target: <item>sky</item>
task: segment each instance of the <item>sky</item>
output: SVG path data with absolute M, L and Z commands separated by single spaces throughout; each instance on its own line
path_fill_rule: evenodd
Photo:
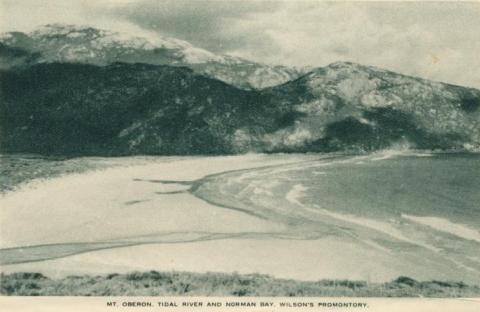
M 196 46 L 218 53 L 235 55 L 263 63 L 297 66 L 324 66 L 337 61 L 347 61 L 376 66 L 407 74 L 444 82 L 480 88 L 480 2 L 366 2 L 284 1 L 260 0 L 254 1 L 166 0 L 0 0 L 0 31 L 30 31 L 39 26 L 50 23 L 61 23 L 87 25 L 123 32 L 149 36 L 159 34 L 188 41 Z

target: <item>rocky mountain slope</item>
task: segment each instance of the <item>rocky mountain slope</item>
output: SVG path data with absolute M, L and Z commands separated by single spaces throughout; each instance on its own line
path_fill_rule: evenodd
M 143 64 L 117 63 L 104 66 L 66 63 L 41 63 L 28 66 L 14 67 L 0 72 L 0 135 L 2 151 L 51 154 L 101 155 L 152 154 L 223 154 L 247 152 L 370 151 L 398 145 L 424 149 L 457 149 L 478 150 L 480 145 L 480 90 L 456 86 L 409 77 L 375 68 L 349 63 L 336 63 L 313 71 L 295 80 L 265 90 L 243 90 L 220 81 L 206 77 L 184 67 Z
M 39 63 L 65 62 L 98 65 L 106 65 L 117 62 L 134 63 L 138 62 L 156 65 L 186 66 L 192 68 L 195 72 L 218 79 L 241 88 L 248 89 L 270 87 L 296 78 L 305 71 L 283 66 L 270 66 L 227 55 L 218 55 L 193 46 L 189 43 L 178 39 L 163 37 L 158 35 L 145 37 L 127 35 L 115 32 L 88 27 L 55 24 L 42 27 L 30 33 L 14 32 L 6 33 L 0 36 L 0 68 L 7 68 L 12 65 Z
M 263 92 L 272 95 L 278 107 L 288 107 L 299 117 L 294 125 L 269 136 L 276 147 L 295 149 L 304 148 L 307 141 L 307 150 L 344 149 L 370 150 L 389 147 L 393 143 L 416 148 L 429 149 L 444 149 L 455 148 L 478 149 L 480 141 L 480 90 L 441 83 L 403 75 L 377 68 L 352 63 L 338 62 L 323 68 L 318 68 L 297 80 L 265 90 Z

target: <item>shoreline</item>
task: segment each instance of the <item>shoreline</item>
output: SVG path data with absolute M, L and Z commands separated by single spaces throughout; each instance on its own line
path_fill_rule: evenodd
M 340 155 L 256 155 L 191 158 L 156 162 L 137 166 L 119 167 L 56 178 L 20 190 L 0 199 L 1 204 L 15 198 L 22 201 L 9 201 L 17 206 L 10 209 L 10 219 L 0 214 L 0 224 L 10 226 L 12 243 L 0 250 L 0 254 L 13 248 L 25 256 L 26 245 L 21 242 L 33 239 L 32 248 L 57 246 L 60 257 L 6 265 L 5 258 L 16 259 L 15 253 L 3 258 L 2 272 L 7 273 L 26 271 L 37 272 L 54 277 L 63 277 L 73 274 L 127 273 L 133 270 L 178 270 L 202 273 L 219 270 L 224 272 L 263 273 L 282 278 L 318 280 L 323 278 L 340 279 L 355 279 L 379 282 L 385 282 L 401 275 L 424 279 L 453 280 L 449 274 L 423 270 L 426 254 L 409 258 L 410 264 L 401 264 L 393 255 L 377 250 L 374 242 L 363 242 L 351 236 L 327 230 L 305 236 L 309 229 L 309 224 L 302 232 L 292 231 L 274 220 L 260 219 L 228 205 L 223 205 L 194 193 L 199 186 L 219 176 L 302 164 L 318 160 L 331 161 Z M 49 214 L 33 215 L 24 198 L 33 203 L 53 192 L 61 195 L 52 204 L 42 203 L 43 207 L 35 207 L 37 212 L 43 210 Z M 21 231 L 32 224 L 21 216 L 38 221 L 67 221 L 67 225 L 59 224 L 57 229 L 37 227 L 35 232 Z M 67 244 L 85 245 L 90 244 L 100 248 L 69 251 Z M 111 218 L 114 211 L 115 222 L 102 223 L 99 215 Z M 37 251 L 32 254 L 52 255 L 52 250 Z M 88 187 L 88 193 L 84 189 L 72 186 L 81 184 Z M 136 220 L 133 227 L 127 220 Z M 217 259 L 211 262 L 211 255 L 216 255 Z M 65 202 L 72 206 L 64 208 Z M 265 263 L 274 263 L 271 268 Z M 448 272 L 446 265 L 442 270 Z M 367 259 L 376 259 L 372 263 Z

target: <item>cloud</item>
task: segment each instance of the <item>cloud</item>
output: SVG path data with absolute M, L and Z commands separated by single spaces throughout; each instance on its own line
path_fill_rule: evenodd
M 260 12 L 254 22 L 244 22 L 244 29 L 250 31 L 262 29 L 274 43 L 273 48 L 260 54 L 246 46 L 231 53 L 273 63 L 321 66 L 337 61 L 350 61 L 382 67 L 412 75 L 459 84 L 480 87 L 480 76 L 474 68 L 480 68 L 480 60 L 477 56 L 480 50 L 480 42 L 478 38 L 480 31 L 480 4 L 464 3 L 356 3 L 309 3 L 287 2 L 281 9 L 274 12 Z
M 480 88 L 480 76 L 476 69 L 480 67 L 479 53 L 480 49 L 480 3 L 470 2 L 393 2 L 255 1 L 166 0 L 162 1 L 147 0 L 73 1 L 3 0 L 4 9 L 3 28 L 22 30 L 30 30 L 37 25 L 54 22 L 88 24 L 99 27 L 140 34 L 145 32 L 160 34 L 186 40 L 197 46 L 218 53 L 227 53 L 262 62 L 301 66 L 323 66 L 336 61 L 350 61 L 377 66 L 420 77 Z
M 146 29 L 155 31 L 161 34 L 171 36 L 188 41 L 197 46 L 215 52 L 230 52 L 245 46 L 258 45 L 269 41 L 269 37 L 261 32 L 245 31 L 237 28 L 238 25 L 251 21 L 252 14 L 260 12 L 271 12 L 280 7 L 282 3 L 275 1 L 217 1 L 199 0 L 195 1 L 187 0 L 168 0 L 160 2 L 142 1 L 116 9 L 114 13 Z

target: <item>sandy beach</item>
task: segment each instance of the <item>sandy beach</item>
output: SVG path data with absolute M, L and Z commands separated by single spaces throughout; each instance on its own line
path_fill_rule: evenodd
M 427 257 L 425 251 L 403 254 L 392 252 L 377 244 L 365 234 L 366 239 L 330 232 L 328 226 L 323 232 L 315 227 L 315 235 L 307 234 L 315 225 L 309 224 L 292 228 L 274 218 L 267 218 L 237 209 L 231 209 L 226 205 L 215 205 L 189 191 L 194 181 L 220 173 L 253 168 L 277 168 L 274 172 L 288 171 L 288 164 L 300 164 L 318 159 L 318 155 L 245 155 L 225 157 L 158 158 L 152 163 L 100 170 L 29 183 L 14 192 L 7 193 L 0 198 L 1 213 L 0 217 L 1 239 L 0 259 L 2 272 L 39 272 L 51 277 L 61 277 L 69 275 L 115 273 L 152 270 L 167 271 L 263 273 L 278 277 L 304 280 L 333 279 L 350 279 L 380 282 L 391 280 L 401 275 L 413 276 L 419 279 L 451 279 L 474 280 L 476 276 L 449 270 L 449 262 Z M 332 219 L 332 227 L 338 222 L 350 222 L 353 227 L 362 225 L 363 219 L 334 221 L 337 215 L 320 210 L 323 214 L 316 216 L 318 222 Z M 299 199 L 303 191 L 301 185 L 296 185 L 282 196 L 293 205 L 300 207 Z M 253 173 L 245 172 L 224 183 L 234 185 L 242 179 L 248 179 Z M 253 192 L 260 199 L 269 189 L 255 186 Z

